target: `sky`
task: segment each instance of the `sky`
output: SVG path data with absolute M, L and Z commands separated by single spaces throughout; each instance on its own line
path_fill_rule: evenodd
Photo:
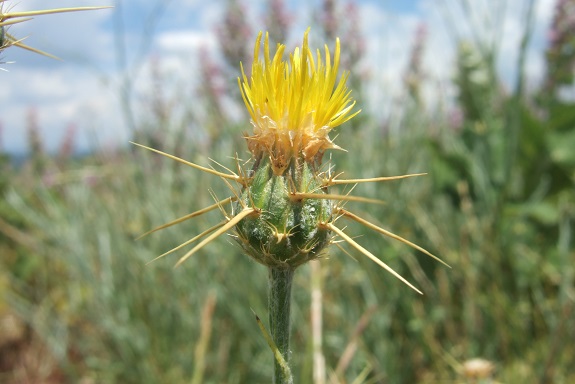
M 126 75 L 135 80 L 136 93 L 149 91 L 150 85 L 145 74 L 153 63 L 161 60 L 162 67 L 174 84 L 192 87 L 199 53 L 208 52 L 218 60 L 216 30 L 221 22 L 226 0 L 52 0 L 49 7 L 115 5 L 115 9 L 41 16 L 10 28 L 10 33 L 18 37 L 28 37 L 25 43 L 60 57 L 60 62 L 12 46 L 1 54 L 0 61 L 10 62 L 1 65 L 0 80 L 0 151 L 15 154 L 27 151 L 26 130 L 33 119 L 48 150 L 54 151 L 70 131 L 75 131 L 76 149 L 80 151 L 91 149 L 126 146 L 131 136 L 124 118 L 120 93 Z M 499 46 L 498 72 L 506 87 L 513 87 L 519 42 L 523 32 L 525 11 L 529 0 L 474 1 L 448 0 L 356 0 L 366 48 L 365 66 L 372 76 L 369 82 L 369 105 L 361 107 L 381 111 L 380 105 L 388 105 L 399 89 L 416 29 L 423 22 L 427 28 L 427 41 L 423 60 L 426 74 L 432 84 L 448 84 L 453 75 L 454 48 L 458 39 L 470 38 L 480 31 L 483 38 Z M 529 49 L 526 69 L 530 85 L 536 86 L 544 71 L 543 54 L 547 39 L 546 31 L 553 14 L 554 0 L 535 0 L 533 39 Z M 294 42 L 301 39 L 304 29 L 312 23 L 311 15 L 322 1 L 286 0 L 286 6 L 292 17 Z M 265 0 L 239 1 L 247 6 L 253 37 L 245 43 L 251 50 L 257 31 L 264 29 Z M 14 11 L 44 9 L 47 2 L 43 0 L 6 0 L 3 11 L 10 9 Z M 473 4 L 472 12 L 464 15 L 462 3 Z M 435 86 L 426 90 L 428 99 L 439 89 Z

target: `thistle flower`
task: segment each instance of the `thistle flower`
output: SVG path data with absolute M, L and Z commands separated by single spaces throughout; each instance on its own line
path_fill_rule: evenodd
M 238 242 L 245 252 L 257 262 L 268 267 L 270 272 L 270 288 L 269 303 L 271 335 L 277 349 L 275 382 L 291 382 L 287 361 L 289 356 L 289 315 L 291 284 L 293 273 L 297 267 L 321 256 L 326 248 L 338 237 L 391 273 L 413 289 L 420 293 L 415 287 L 334 224 L 338 219 L 350 219 L 380 233 L 404 243 L 432 257 L 438 259 L 424 249 L 374 224 L 343 208 L 343 203 L 350 200 L 377 203 L 381 201 L 354 196 L 330 193 L 329 188 L 336 185 L 354 185 L 358 183 L 396 180 L 421 175 L 415 174 L 365 179 L 341 179 L 333 175 L 331 166 L 322 165 L 322 159 L 326 150 L 339 148 L 330 137 L 332 130 L 357 115 L 361 111 L 353 111 L 355 104 L 346 85 L 348 73 L 344 72 L 338 81 L 338 70 L 340 58 L 340 42 L 337 38 L 333 58 L 326 45 L 323 56 L 319 49 L 314 54 L 308 43 L 309 28 L 304 34 L 303 45 L 290 54 L 288 60 L 283 59 L 285 45 L 278 44 L 274 55 L 270 55 L 269 38 L 267 34 L 263 40 L 263 58 L 259 57 L 263 33 L 256 38 L 250 78 L 246 75 L 242 65 L 238 84 L 246 107 L 251 117 L 253 132 L 245 137 L 252 156 L 251 170 L 244 170 L 238 160 L 238 172 L 221 172 L 195 164 L 151 148 L 136 144 L 195 168 L 221 177 L 231 189 L 233 195 L 205 208 L 154 229 L 144 235 L 181 222 L 218 208 L 225 212 L 225 220 L 190 240 L 158 257 L 162 257 L 203 238 L 201 242 L 179 259 L 176 266 L 221 235 L 232 230 Z M 232 205 L 231 214 L 222 209 L 226 205 Z M 236 187 L 227 180 L 237 182 Z
M 235 202 L 234 208 L 221 223 L 157 258 L 162 257 L 204 238 L 197 246 L 180 258 L 178 265 L 219 236 L 231 230 L 235 231 L 239 243 L 249 255 L 261 264 L 292 269 L 310 260 L 317 258 L 325 247 L 333 242 L 332 236 L 338 236 L 414 289 L 419 291 L 369 251 L 362 247 L 335 225 L 335 221 L 341 218 L 350 219 L 382 234 L 402 242 L 434 258 L 440 260 L 426 250 L 403 238 L 375 225 L 343 208 L 340 203 L 352 200 L 378 204 L 382 201 L 347 195 L 329 194 L 329 187 L 336 185 L 354 185 L 359 183 L 395 180 L 423 175 L 424 173 L 362 179 L 340 179 L 332 174 L 331 167 L 322 172 L 322 156 L 327 149 L 340 149 L 329 136 L 332 130 L 357 115 L 360 111 L 351 112 L 355 104 L 345 83 L 349 74 L 345 73 L 337 80 L 341 45 L 337 39 L 333 61 L 328 48 L 324 47 L 325 57 L 317 49 L 315 58 L 309 47 L 307 30 L 302 45 L 289 55 L 289 61 L 282 60 L 286 45 L 278 44 L 275 54 L 271 58 L 268 35 L 264 38 L 263 61 L 260 57 L 261 32 L 256 40 L 251 76 L 248 80 L 242 65 L 242 78 L 237 78 L 243 99 L 252 119 L 253 134 L 246 136 L 248 147 L 253 156 L 253 165 L 249 171 L 242 170 L 238 160 L 239 174 L 222 172 L 195 164 L 161 151 L 138 144 L 134 144 L 203 171 L 237 183 L 240 189 L 227 182 L 233 195 L 212 205 L 149 231 L 144 236 Z
M 308 32 L 305 33 L 302 49 L 296 48 L 289 61 L 282 61 L 285 45 L 279 45 L 273 59 L 270 58 L 268 34 L 264 41 L 264 60 L 259 59 L 259 53 L 262 34 L 258 36 L 254 51 L 254 61 L 252 65 L 251 83 L 247 78 L 242 67 L 243 82 L 238 79 L 243 98 L 252 119 L 255 133 L 247 138 L 249 149 L 257 160 L 264 154 L 269 157 L 274 174 L 281 176 L 292 162 L 321 163 L 321 157 L 326 149 L 339 148 L 329 139 L 329 131 L 353 117 L 360 112 L 350 113 L 354 105 L 345 84 L 349 73 L 344 73 L 336 87 L 340 54 L 340 45 L 337 39 L 333 66 L 331 62 L 329 49 L 325 45 L 325 64 L 318 49 L 317 54 L 317 64 L 308 45 Z
M 4 7 L 6 0 L 0 0 L 0 52 L 7 48 L 14 46 L 18 47 L 52 58 L 59 59 L 55 56 L 35 48 L 29 46 L 23 43 L 24 38 L 17 38 L 7 31 L 8 27 L 12 25 L 32 20 L 34 16 L 60 13 L 102 9 L 113 8 L 109 6 L 91 7 L 81 7 L 61 8 L 41 10 L 14 12 L 9 9 L 5 10 Z

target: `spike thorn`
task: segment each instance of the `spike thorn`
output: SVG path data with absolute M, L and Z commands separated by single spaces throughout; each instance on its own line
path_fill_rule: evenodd
M 324 180 L 324 186 L 329 186 L 345 184 L 354 184 L 367 182 L 371 182 L 390 181 L 397 180 L 419 176 L 427 175 L 427 173 L 418 173 L 416 174 L 409 174 L 396 176 L 384 177 L 369 178 L 357 179 L 339 179 L 339 180 L 334 177 L 333 179 L 328 179 Z
M 340 207 L 336 212 L 343 216 L 351 219 L 363 225 L 384 235 L 399 241 L 425 254 L 448 267 L 450 268 L 452 267 L 442 260 L 425 249 L 410 241 L 402 237 L 384 229 L 354 214 Z
M 222 226 L 225 225 L 226 221 L 222 221 L 222 222 L 204 231 L 198 235 L 193 238 L 166 252 L 158 256 L 152 260 L 146 263 L 146 265 L 148 265 L 167 255 L 172 253 L 192 243 L 210 233 Z
M 219 201 L 214 204 L 179 218 L 157 227 L 137 237 L 136 240 L 138 240 L 150 234 L 155 232 L 169 227 L 180 223 L 203 214 L 210 211 L 221 207 L 222 204 L 226 204 L 234 201 L 237 199 L 234 197 L 230 197 L 223 200 Z
M 113 6 L 97 6 L 93 7 L 77 7 L 61 8 L 41 10 L 29 11 L 2 13 L 0 11 L 0 15 L 3 19 L 7 19 L 21 17 L 37 16 L 42 15 L 62 13 L 70 12 L 83 11 L 93 10 L 108 9 L 113 8 Z
M 328 229 L 334 232 L 341 237 L 346 241 L 353 247 L 369 258 L 381 267 L 389 272 L 405 284 L 420 294 L 424 294 L 404 278 L 394 270 L 385 263 L 372 254 L 372 253 L 360 245 L 356 242 L 350 237 L 337 227 L 330 223 L 326 223 L 322 225 Z
M 181 163 L 208 173 L 224 178 L 233 180 L 241 183 L 241 178 L 234 173 L 230 174 L 223 173 L 210 168 L 205 167 L 195 164 L 178 157 L 174 156 L 162 151 L 140 144 L 130 141 L 130 143 L 137 146 L 159 154 Z
M 182 263 L 199 250 L 233 227 L 242 220 L 246 217 L 255 213 L 260 212 L 254 208 L 247 208 L 240 212 L 219 229 L 211 235 L 205 239 L 197 245 L 191 250 L 179 259 L 175 266 L 175 268 L 179 267 Z

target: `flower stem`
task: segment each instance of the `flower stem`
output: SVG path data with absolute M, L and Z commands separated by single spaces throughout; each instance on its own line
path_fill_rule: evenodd
M 289 348 L 291 291 L 294 269 L 288 268 L 269 267 L 269 290 L 268 305 L 270 328 L 272 338 L 280 352 L 289 366 Z M 285 370 L 275 358 L 274 361 L 274 384 L 287 384 L 293 382 L 290 372 Z

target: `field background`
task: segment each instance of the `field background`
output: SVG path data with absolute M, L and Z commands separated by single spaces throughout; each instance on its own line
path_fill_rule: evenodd
M 483 358 L 495 367 L 487 382 L 512 383 L 575 383 L 575 253 L 573 245 L 575 210 L 575 102 L 573 96 L 575 57 L 575 1 L 558 0 L 546 49 L 544 78 L 534 86 L 526 76 L 526 48 L 531 38 L 533 1 L 527 3 L 512 86 L 504 85 L 496 64 L 503 54 L 488 33 L 480 28 L 465 41 L 452 29 L 458 57 L 452 68 L 452 98 L 427 78 L 421 57 L 426 48 L 425 29 L 405 40 L 412 48 L 397 97 L 390 98 L 385 119 L 370 104 L 369 73 L 356 65 L 364 53 L 357 22 L 341 1 L 325 1 L 317 9 L 314 40 L 333 42 L 335 35 L 342 38 L 342 66 L 351 72 L 350 85 L 363 113 L 338 129 L 336 142 L 349 152 L 333 152 L 332 163 L 349 178 L 384 176 L 427 171 L 428 176 L 383 184 L 359 185 L 353 193 L 388 202 L 380 207 L 349 202 L 348 208 L 437 254 L 453 268 L 447 268 L 408 247 L 352 224 L 345 230 L 426 293 L 421 297 L 352 249 L 332 247 L 328 256 L 312 269 L 308 264 L 297 271 L 294 284 L 292 358 L 297 383 L 312 383 L 311 284 L 323 294 L 323 349 L 328 381 L 332 383 L 478 383 L 465 368 L 470 359 Z M 0 383 L 267 383 L 273 372 L 272 357 L 251 311 L 266 319 L 267 270 L 242 254 L 231 238 L 215 241 L 175 270 L 175 254 L 146 266 L 148 261 L 222 220 L 217 211 L 136 241 L 136 237 L 149 229 L 213 203 L 212 194 L 222 199 L 230 194 L 221 180 L 132 146 L 113 151 L 103 148 L 81 157 L 74 154 L 74 132 L 70 131 L 55 154 L 45 150 L 36 120 L 28 120 L 28 156 L 18 164 L 3 154 L 0 169 Z M 222 62 L 199 58 L 198 87 L 190 98 L 167 86 L 160 59 L 145 76 L 155 87 L 135 104 L 126 91 L 125 119 L 133 140 L 207 166 L 212 158 L 232 169 L 234 156 L 249 159 L 242 133 L 251 130 L 247 119 L 227 118 L 227 108 L 241 109 L 241 98 L 234 82 L 239 61 L 248 62 L 254 38 L 240 39 L 247 23 L 243 7 L 231 0 L 219 30 Z M 272 41 L 283 41 L 290 27 L 279 1 L 270 1 L 270 12 L 260 24 L 269 26 Z M 460 14 L 471 19 L 471 2 L 461 2 Z

